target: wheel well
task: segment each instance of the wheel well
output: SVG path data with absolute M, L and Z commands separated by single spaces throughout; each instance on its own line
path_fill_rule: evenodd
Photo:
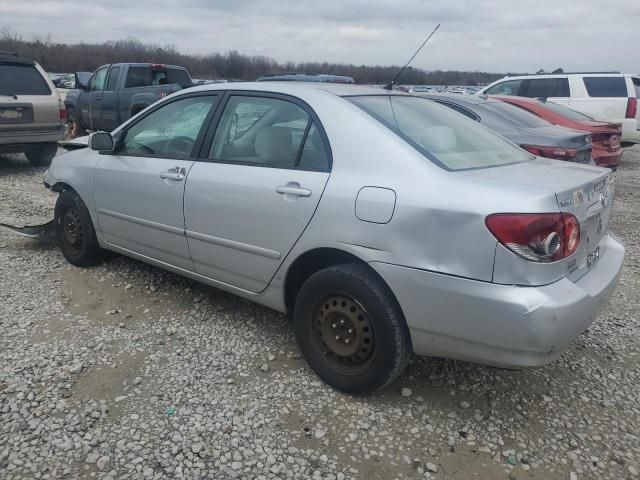
M 288 312 L 292 311 L 297 293 L 304 282 L 313 274 L 325 268 L 335 265 L 350 263 L 356 263 L 367 265 L 364 261 L 352 254 L 338 249 L 328 248 L 319 248 L 306 252 L 296 259 L 289 268 L 285 280 L 285 304 Z
M 69 190 L 76 192 L 75 191 L 71 186 L 63 182 L 58 182 L 51 187 L 51 191 L 58 193 L 61 193 L 62 191 Z

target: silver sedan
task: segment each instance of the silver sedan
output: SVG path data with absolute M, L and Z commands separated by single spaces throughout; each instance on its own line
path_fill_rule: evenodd
M 290 314 L 301 351 L 317 374 L 334 388 L 354 394 L 383 387 L 401 373 L 412 354 L 446 357 L 511 368 L 535 367 L 551 361 L 590 324 L 615 287 L 623 264 L 624 246 L 608 229 L 614 186 L 608 170 L 534 157 L 474 121 L 429 100 L 401 93 L 365 87 L 267 82 L 207 85 L 179 92 L 150 107 L 110 133 L 93 133 L 86 148 L 56 157 L 44 180 L 47 187 L 60 193 L 55 210 L 56 231 L 65 257 L 79 267 L 98 262 L 108 249 L 172 271 Z

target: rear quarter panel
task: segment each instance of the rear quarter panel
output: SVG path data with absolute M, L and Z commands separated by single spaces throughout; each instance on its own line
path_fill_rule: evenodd
M 558 208 L 554 198 L 543 192 L 512 187 L 498 183 L 466 177 L 462 172 L 448 172 L 432 163 L 394 133 L 345 100 L 335 97 L 311 104 L 322 121 L 330 141 L 333 154 L 333 169 L 316 213 L 307 229 L 276 276 L 275 282 L 282 282 L 289 264 L 302 253 L 315 248 L 332 247 L 350 252 L 367 262 L 384 262 L 491 282 L 497 241 L 483 223 L 488 213 L 511 211 L 535 212 Z M 355 200 L 360 189 L 366 186 L 375 186 L 393 190 L 397 198 L 392 219 L 387 223 L 372 223 L 360 220 L 355 216 Z

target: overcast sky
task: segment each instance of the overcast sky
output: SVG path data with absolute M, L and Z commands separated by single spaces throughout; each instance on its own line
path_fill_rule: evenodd
M 264 55 L 280 60 L 342 62 L 360 64 L 403 64 L 438 22 L 443 24 L 430 43 L 415 60 L 414 65 L 426 69 L 476 70 L 498 72 L 533 72 L 541 68 L 551 70 L 560 67 L 571 70 L 620 70 L 630 73 L 640 72 L 640 0 L 619 0 L 610 3 L 600 0 L 317 0 L 110 0 L 98 2 L 91 0 L 0 0 L 0 27 L 8 26 L 15 32 L 29 38 L 34 34 L 51 34 L 52 41 L 61 43 L 98 42 L 134 37 L 145 42 L 174 45 L 184 53 L 224 52 L 234 48 L 243 53 Z

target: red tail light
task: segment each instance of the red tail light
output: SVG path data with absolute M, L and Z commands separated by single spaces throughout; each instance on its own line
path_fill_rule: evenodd
M 532 154 L 537 156 L 554 159 L 561 160 L 570 161 L 574 159 L 577 155 L 577 149 L 554 147 L 522 145 L 520 146 Z
M 545 213 L 541 214 L 494 214 L 487 217 L 485 222 L 488 229 L 498 240 L 503 245 L 518 255 L 530 261 L 547 263 L 557 261 L 570 256 L 577 250 L 580 242 L 580 226 L 576 217 L 570 214 L 562 213 Z
M 66 120 L 67 118 L 67 110 L 64 108 L 60 108 L 59 111 L 59 118 L 62 120 Z
M 625 118 L 630 118 L 632 119 L 636 117 L 638 105 L 638 99 L 634 97 L 630 97 L 628 100 L 626 114 Z

